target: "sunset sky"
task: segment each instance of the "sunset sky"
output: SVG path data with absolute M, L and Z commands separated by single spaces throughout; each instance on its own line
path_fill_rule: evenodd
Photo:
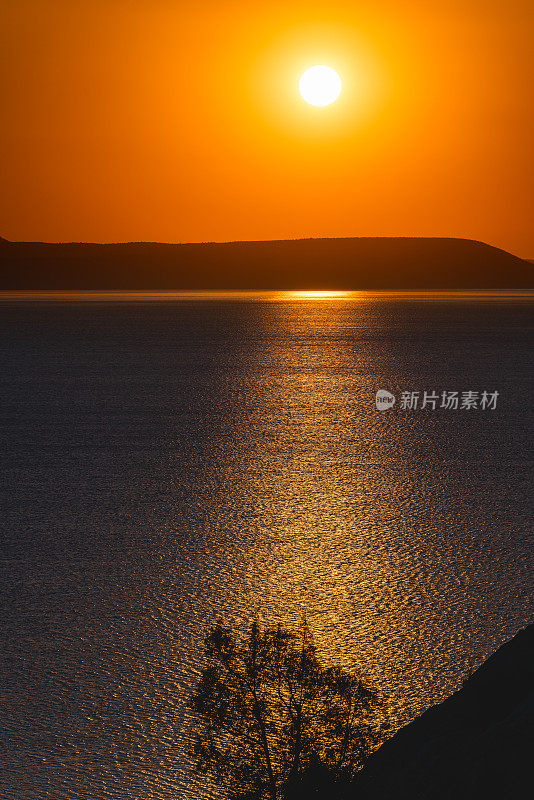
M 321 236 L 453 236 L 479 239 L 534 259 L 534 102 L 533 0 L 375 0 L 368 2 L 251 0 L 179 2 L 168 0 L 0 0 L 0 235 L 13 240 L 80 241 L 216 241 Z M 326 108 L 307 105 L 299 95 L 298 81 L 305 68 L 319 63 L 333 67 L 344 84 L 338 100 Z

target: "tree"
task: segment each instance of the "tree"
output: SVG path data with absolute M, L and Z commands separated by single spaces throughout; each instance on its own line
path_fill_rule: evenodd
M 360 677 L 338 667 L 322 667 L 318 660 L 312 636 L 305 620 L 296 634 L 281 628 L 262 630 L 256 620 L 244 640 L 236 639 L 231 630 L 220 623 L 209 631 L 205 641 L 209 666 L 204 670 L 192 697 L 192 707 L 198 718 L 197 732 L 193 750 L 198 773 L 210 773 L 232 798 L 266 798 L 278 800 L 311 775 L 328 774 L 330 781 L 350 780 L 382 739 L 384 730 L 382 707 L 376 692 L 364 684 Z

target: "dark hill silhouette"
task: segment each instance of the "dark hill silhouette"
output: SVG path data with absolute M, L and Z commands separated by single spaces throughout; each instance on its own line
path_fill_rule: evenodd
M 521 631 L 511 640 L 505 644 L 468 678 L 461 689 L 444 702 L 430 709 L 398 732 L 375 753 L 352 785 L 340 793 L 330 790 L 329 800 L 341 794 L 344 800 L 480 800 L 526 799 L 532 797 L 532 747 L 534 727 L 534 624 Z
M 95 289 L 108 290 L 250 289 L 255 290 L 285 289 L 292 290 L 503 290 L 534 289 L 534 268 L 531 263 L 483 243 L 465 239 L 441 238 L 361 238 L 304 239 L 276 241 L 182 244 L 140 243 L 105 244 L 65 243 L 60 244 L 0 241 L 1 290 Z

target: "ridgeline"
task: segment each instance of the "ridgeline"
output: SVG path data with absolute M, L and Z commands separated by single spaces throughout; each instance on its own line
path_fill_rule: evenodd
M 450 291 L 491 290 L 534 290 L 534 265 L 507 252 L 477 241 L 451 238 L 362 238 L 301 239 L 276 241 L 185 244 L 131 243 L 112 244 L 12 242 L 0 238 L 0 290 L 346 290 Z

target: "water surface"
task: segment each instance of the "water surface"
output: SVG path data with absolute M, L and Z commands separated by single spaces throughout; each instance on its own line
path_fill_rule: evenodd
M 2 757 L 0 793 L 7 800 L 175 800 L 213 795 L 206 782 L 194 783 L 187 766 L 188 713 L 185 699 L 201 668 L 203 632 L 220 617 L 242 628 L 257 614 L 267 623 L 296 624 L 305 610 L 323 661 L 361 667 L 386 696 L 396 727 L 452 692 L 476 665 L 533 618 L 532 517 L 534 300 L 528 294 L 442 295 L 343 293 L 112 295 L 4 297 L 0 310 L 0 363 L 2 476 L 2 562 L 0 705 Z M 499 391 L 496 410 L 448 410 L 375 410 L 374 395 L 385 388 L 400 398 L 401 391 Z

